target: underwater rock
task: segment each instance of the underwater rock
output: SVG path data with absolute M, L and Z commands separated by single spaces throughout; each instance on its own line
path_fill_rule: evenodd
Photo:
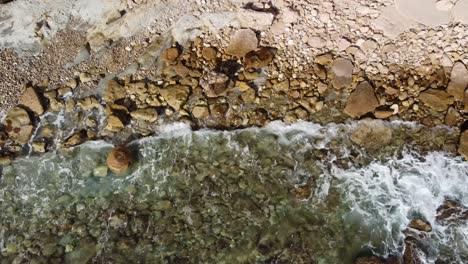
M 64 145 L 64 147 L 68 148 L 71 147 L 76 146 L 84 142 L 86 133 L 85 129 L 80 131 L 74 134 L 65 140 Z
M 132 161 L 131 155 L 130 153 L 125 147 L 119 146 L 120 147 L 116 147 L 110 151 L 107 157 L 107 164 L 110 170 L 118 175 L 127 171 Z
M 376 150 L 390 143 L 392 138 L 392 128 L 383 121 L 379 120 L 362 120 L 359 124 L 357 128 L 352 132 L 351 139 L 353 142 L 364 147 L 369 150 Z
M 383 264 L 385 263 L 383 260 L 376 256 L 372 256 L 370 257 L 358 257 L 355 261 L 354 263 L 357 264 Z

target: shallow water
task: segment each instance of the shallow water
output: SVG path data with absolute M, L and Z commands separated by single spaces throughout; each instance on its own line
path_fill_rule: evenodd
M 4 261 L 34 260 L 38 263 L 84 263 L 91 261 L 98 263 L 197 263 L 201 262 L 216 263 L 351 263 L 358 254 L 371 251 L 382 256 L 402 254 L 404 246 L 404 229 L 414 216 L 422 217 L 432 224 L 433 230 L 427 240 L 427 263 L 434 263 L 439 258 L 454 263 L 466 263 L 468 259 L 468 224 L 441 226 L 435 221 L 436 210 L 448 196 L 468 205 L 468 163 L 448 153 L 436 152 L 418 154 L 411 145 L 389 147 L 375 155 L 352 143 L 348 138 L 355 124 L 321 126 L 317 124 L 302 122 L 290 125 L 275 122 L 264 128 L 252 128 L 227 132 L 207 130 L 191 131 L 186 125 L 177 123 L 163 127 L 158 136 L 132 142 L 128 145 L 137 159 L 128 174 L 99 176 L 111 145 L 101 141 L 89 142 L 72 150 L 48 153 L 40 157 L 23 158 L 3 170 L 0 188 L 0 244 Z M 406 123 L 392 123 L 392 126 L 414 126 Z

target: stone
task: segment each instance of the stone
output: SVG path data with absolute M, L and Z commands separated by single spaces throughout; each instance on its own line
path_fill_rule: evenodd
M 92 97 L 86 97 L 81 99 L 80 99 L 77 104 L 80 107 L 84 110 L 87 111 L 94 109 L 100 108 L 102 107 L 96 98 Z
M 286 92 L 289 90 L 290 86 L 290 84 L 289 79 L 286 79 L 284 80 L 280 82 L 279 82 L 273 86 L 273 89 L 277 91 Z
M 108 153 L 107 160 L 107 165 L 112 172 L 117 174 L 121 174 L 126 172 L 129 168 L 132 162 L 132 159 L 130 151 L 124 147 L 120 146 L 114 148 Z
M 468 161 L 468 130 L 465 130 L 465 131 L 461 133 L 460 140 L 458 148 L 458 153 L 461 155 Z
M 110 103 L 114 102 L 117 100 L 122 99 L 126 97 L 126 91 L 124 86 L 119 83 L 115 80 L 108 80 L 106 84 L 106 87 L 104 97 L 104 101 Z
M 23 105 L 29 109 L 37 115 L 40 115 L 44 113 L 44 109 L 42 105 L 39 97 L 34 88 L 30 87 L 28 87 L 22 95 L 19 101 L 19 105 Z
M 93 128 L 97 127 L 97 121 L 93 118 L 89 117 L 85 119 L 85 125 L 88 127 Z
M 78 84 L 76 79 L 70 79 L 70 80 L 66 82 L 66 85 L 72 89 L 75 89 L 76 88 Z
M 237 20 L 241 28 L 251 28 L 257 30 L 265 30 L 269 28 L 271 26 L 274 19 L 274 15 L 272 13 L 266 12 L 260 12 L 249 10 L 241 10 L 243 11 L 236 12 L 237 18 Z
M 33 149 L 34 152 L 39 153 L 45 153 L 46 151 L 47 144 L 44 142 L 33 142 L 31 145 Z
M 463 221 L 467 221 L 468 219 L 468 208 L 457 201 L 456 200 L 446 199 L 442 205 L 437 208 L 436 221 L 441 224 L 444 225 L 451 223 Z
M 419 244 L 417 240 L 418 239 L 416 239 L 412 237 L 407 237 L 405 240 L 404 261 L 405 264 L 417 264 L 426 263 L 422 260 L 426 259 L 425 254 L 420 248 L 418 245 Z
M 358 118 L 366 114 L 375 110 L 379 106 L 379 102 L 375 95 L 374 88 L 367 82 L 361 82 L 356 88 L 350 95 L 347 102 L 345 108 L 343 112 L 354 118 Z
M 212 71 L 207 74 L 200 82 L 200 84 L 205 92 L 206 96 L 211 98 L 218 97 L 225 95 L 231 83 L 229 77 L 225 74 Z
M 153 207 L 153 209 L 157 211 L 162 211 L 167 210 L 171 208 L 172 208 L 172 202 L 168 200 L 164 200 L 157 202 Z
M 83 72 L 79 74 L 79 76 L 81 83 L 86 83 L 92 81 L 92 78 L 90 74 L 85 72 Z
M 445 124 L 449 126 L 456 126 L 459 120 L 461 119 L 461 115 L 454 107 L 450 107 L 447 111 L 445 118 Z
M 461 62 L 456 62 L 453 67 L 451 73 L 450 82 L 446 90 L 446 91 L 454 97 L 456 101 L 463 101 L 464 99 L 464 95 L 466 87 L 467 89 L 468 83 L 468 71 L 464 64 Z
M 387 109 L 383 110 L 377 110 L 374 112 L 374 116 L 379 119 L 386 119 L 390 117 L 394 114 L 394 110 L 390 109 Z
M 358 257 L 355 261 L 354 263 L 357 264 L 384 264 L 384 260 L 383 262 L 379 257 L 375 256 L 372 256 L 368 257 Z
M 158 119 L 158 114 L 155 108 L 147 108 L 143 109 L 139 109 L 134 111 L 130 113 L 131 117 L 137 120 L 149 122 L 153 123 L 154 122 Z
M 171 63 L 176 61 L 179 55 L 179 49 L 175 47 L 171 47 L 171 48 L 164 50 L 162 56 L 163 61 Z
M 332 62 L 330 66 L 331 72 L 332 86 L 336 89 L 340 89 L 344 88 L 348 86 L 352 83 L 352 75 L 354 66 L 352 62 L 350 60 L 342 58 L 337 58 Z
M 408 225 L 408 227 L 421 231 L 426 232 L 430 232 L 432 231 L 432 227 L 431 227 L 430 223 L 427 222 L 419 218 L 415 218 L 411 220 L 411 221 Z
M 466 113 L 468 113 L 468 89 L 465 90 L 464 99 L 464 107 L 463 111 Z
M 314 62 L 321 65 L 326 65 L 330 64 L 333 60 L 333 58 L 331 54 L 329 53 L 324 53 L 326 54 L 321 54 L 315 57 Z
M 263 47 L 255 51 L 252 51 L 246 54 L 244 64 L 245 68 L 249 69 L 250 68 L 261 68 L 266 66 L 270 64 L 273 60 L 276 50 L 275 48 L 274 48 Z
M 205 118 L 209 116 L 209 111 L 208 107 L 204 106 L 195 106 L 192 110 L 192 114 L 194 118 L 201 119 Z
M 0 155 L 0 166 L 7 166 L 11 164 L 12 162 L 12 157 L 7 155 Z
M 4 127 L 5 126 L 8 136 L 11 140 L 16 142 L 20 144 L 24 144 L 28 142 L 32 135 L 34 128 L 31 124 L 31 120 L 26 110 L 20 107 L 13 107 L 8 113 L 3 122 Z
M 99 166 L 93 169 L 93 175 L 96 177 L 106 177 L 108 173 L 108 167 L 106 166 Z
M 454 97 L 447 93 L 446 91 L 434 89 L 428 89 L 421 93 L 418 98 L 421 101 L 426 105 L 435 110 L 441 112 L 447 110 L 448 107 L 454 103 Z
M 65 256 L 64 262 L 62 262 L 66 264 L 79 263 L 89 263 L 96 255 L 98 249 L 97 246 L 96 242 L 91 238 L 82 238 L 76 245 L 73 249 L 72 251 L 68 252 Z
M 66 139 L 63 145 L 65 148 L 69 148 L 75 146 L 76 146 L 84 142 L 86 133 L 86 131 L 82 130 L 80 131 L 75 133 Z
M 169 106 L 171 106 L 174 110 L 178 111 L 180 110 L 182 105 L 186 102 L 188 97 L 190 93 L 190 89 L 188 86 L 182 85 L 170 85 L 160 90 L 160 92 L 161 96 L 165 99 Z
M 387 124 L 383 121 L 379 120 L 361 120 L 356 129 L 352 133 L 350 138 L 352 142 L 362 146 L 369 150 L 377 150 L 387 145 L 391 142 L 392 138 L 392 128 Z
M 113 132 L 118 132 L 122 130 L 125 126 L 119 117 L 115 115 L 110 115 L 107 120 L 107 123 L 105 129 L 106 129 Z
M 248 52 L 252 51 L 257 49 L 258 41 L 257 37 L 254 31 L 250 29 L 240 29 L 235 32 L 231 37 L 226 52 L 228 54 L 240 58 L 244 57 Z
M 217 55 L 217 50 L 213 47 L 204 47 L 202 50 L 202 56 L 205 60 L 210 61 L 215 59 Z

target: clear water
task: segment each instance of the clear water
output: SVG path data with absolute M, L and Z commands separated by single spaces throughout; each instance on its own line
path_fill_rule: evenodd
M 355 124 L 321 126 L 313 123 L 300 122 L 292 125 L 274 123 L 264 128 L 252 128 L 228 132 L 206 130 L 192 131 L 184 124 L 174 124 L 163 127 L 158 136 L 133 142 L 128 145 L 137 159 L 126 175 L 95 176 L 95 169 L 104 166 L 107 153 L 112 146 L 104 142 L 91 142 L 67 151 L 63 150 L 37 157 L 23 158 L 4 169 L 0 184 L 0 244 L 3 261 L 32 261 L 37 263 L 195 263 L 350 263 L 362 251 L 371 251 L 382 256 L 402 253 L 404 246 L 404 229 L 414 216 L 424 217 L 433 225 L 428 239 L 426 263 L 434 263 L 439 258 L 454 263 L 468 263 L 468 224 L 441 226 L 435 221 L 436 211 L 447 196 L 468 205 L 468 163 L 447 153 L 437 152 L 418 154 L 409 146 L 389 148 L 387 152 L 371 155 L 350 141 L 349 134 Z

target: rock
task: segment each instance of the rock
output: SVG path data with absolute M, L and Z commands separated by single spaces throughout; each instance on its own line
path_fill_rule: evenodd
M 168 200 L 164 200 L 157 202 L 153 207 L 153 209 L 157 211 L 162 211 L 167 210 L 171 208 L 172 208 L 172 202 Z
M 227 54 L 240 58 L 245 56 L 249 52 L 257 49 L 258 40 L 254 31 L 250 29 L 240 29 L 235 32 L 231 37 L 229 44 L 226 51 Z
M 66 85 L 72 89 L 75 89 L 76 88 L 78 84 L 76 79 L 70 79 L 70 80 L 66 82 Z
M 275 48 L 274 48 L 263 47 L 255 51 L 252 51 L 246 54 L 244 64 L 245 68 L 249 69 L 250 68 L 259 68 L 264 67 L 270 64 L 273 60 L 276 50 Z
M 322 65 L 326 65 L 330 64 L 333 60 L 333 58 L 331 54 L 329 53 L 324 53 L 326 54 L 322 54 L 315 57 L 315 63 Z
M 212 71 L 213 72 L 209 72 L 200 82 L 200 86 L 201 85 L 207 97 L 213 98 L 214 97 L 219 97 L 225 95 L 228 89 L 231 82 L 230 83 L 229 77 L 225 74 Z
M 461 117 L 460 113 L 453 107 L 450 107 L 447 112 L 445 118 L 445 124 L 449 126 L 456 126 L 458 122 L 461 118 Z
M 81 82 L 82 83 L 86 83 L 92 81 L 92 78 L 90 74 L 85 72 L 83 72 L 79 74 L 79 78 Z
M 180 110 L 182 105 L 186 102 L 188 97 L 190 93 L 190 89 L 188 86 L 182 85 L 170 85 L 160 90 L 160 92 L 161 96 L 165 99 L 169 106 L 170 106 L 175 109 L 174 110 L 178 111 Z
M 392 138 L 392 128 L 388 124 L 383 121 L 379 120 L 362 120 L 359 124 L 357 128 L 352 132 L 351 139 L 353 142 L 364 147 L 369 150 L 377 150 L 387 145 L 391 142 Z
M 458 149 L 458 153 L 461 155 L 468 161 L 468 130 L 465 130 L 465 131 L 461 133 Z
M 419 100 L 433 109 L 440 112 L 447 110 L 448 106 L 454 103 L 454 97 L 442 90 L 430 89 L 423 91 L 419 96 Z
M 447 224 L 454 223 L 462 221 L 467 221 L 468 219 L 468 208 L 457 201 L 449 199 L 446 199 L 443 204 L 439 207 L 437 209 L 436 219 L 438 223 L 445 225 Z
M 119 117 L 115 115 L 110 115 L 107 120 L 107 123 L 105 129 L 114 132 L 118 132 L 122 130 L 125 126 Z
M 90 263 L 92 259 L 96 256 L 97 250 L 97 245 L 95 241 L 91 238 L 83 238 L 77 244 L 73 250 L 74 251 L 68 252 L 65 256 L 64 263 L 66 264 L 83 263 Z
M 12 162 L 12 157 L 7 155 L 0 155 L 0 166 L 7 166 L 11 164 Z
M 431 227 L 430 223 L 427 222 L 419 218 L 415 218 L 409 223 L 408 227 L 421 231 L 427 232 L 431 232 L 432 231 L 432 227 Z
M 194 118 L 201 119 L 205 118 L 209 116 L 209 111 L 208 107 L 204 106 L 195 106 L 192 110 L 192 114 Z
M 87 111 L 94 109 L 100 108 L 102 107 L 96 98 L 92 97 L 86 97 L 81 99 L 80 99 L 77 104 L 80 107 L 84 110 Z
M 215 59 L 217 55 L 217 50 L 215 48 L 211 47 L 204 47 L 202 50 L 202 57 L 206 60 L 210 61 Z
M 448 93 L 454 97 L 456 101 L 463 101 L 464 99 L 464 95 L 466 87 L 467 89 L 468 83 L 468 71 L 464 64 L 461 62 L 456 62 L 452 68 L 450 82 L 446 90 Z
M 31 144 L 34 152 L 39 153 L 44 153 L 46 152 L 46 148 L 47 144 L 44 142 L 34 142 Z
M 355 261 L 354 263 L 357 264 L 383 264 L 385 263 L 383 260 L 376 256 L 372 256 L 370 257 L 358 257 Z
M 155 108 L 146 108 L 144 109 L 139 109 L 130 113 L 131 117 L 137 120 L 139 120 L 153 123 L 154 122 L 158 119 L 158 114 Z
M 112 172 L 117 174 L 121 174 L 127 171 L 132 161 L 131 155 L 128 149 L 124 148 L 126 147 L 119 146 L 112 149 L 109 153 L 107 157 L 107 164 L 109 168 Z
M 39 97 L 34 88 L 30 87 L 28 87 L 22 95 L 19 101 L 19 105 L 23 105 L 29 109 L 37 115 L 40 115 L 44 113 L 44 109 L 42 105 Z
M 179 49 L 175 47 L 171 47 L 171 48 L 164 50 L 162 56 L 163 61 L 171 63 L 177 60 L 177 59 L 179 55 Z
M 331 65 L 330 64 L 331 72 L 332 86 L 337 89 L 341 89 L 346 87 L 350 85 L 352 82 L 352 75 L 354 66 L 352 62 L 350 60 L 342 58 L 338 58 L 333 61 Z
M 66 139 L 63 145 L 66 148 L 76 146 L 84 142 L 85 140 L 86 131 L 82 130 L 78 132 L 77 132 L 71 136 Z
M 273 86 L 273 89 L 277 91 L 286 92 L 289 90 L 290 86 L 290 84 L 289 79 L 286 79 L 284 80 L 280 82 L 279 82 Z
M 379 106 L 379 102 L 376 97 L 373 88 L 370 84 L 366 82 L 361 82 L 356 88 L 350 95 L 347 102 L 344 112 L 350 116 L 354 118 L 358 118 L 365 114 L 373 111 Z
M 10 110 L 3 122 L 3 125 L 5 125 L 6 131 L 10 139 L 20 144 L 24 144 L 28 142 L 33 132 L 34 128 L 31 124 L 31 120 L 26 110 L 22 108 L 18 107 L 14 107 L 14 108 Z
M 379 119 L 385 119 L 390 117 L 394 114 L 394 110 L 388 109 L 384 109 L 386 110 L 377 110 L 374 112 L 374 116 Z
M 251 28 L 257 30 L 265 30 L 272 25 L 273 20 L 275 16 L 271 13 L 265 12 L 260 12 L 248 10 L 241 10 L 243 11 L 236 12 L 237 18 L 238 21 L 241 28 Z
M 97 127 L 97 121 L 93 118 L 89 117 L 85 119 L 85 125 L 88 127 L 93 128 Z
M 117 100 L 122 99 L 126 97 L 126 91 L 124 86 L 120 84 L 115 80 L 108 80 L 106 84 L 106 88 L 104 96 L 104 101 L 109 103 L 113 103 Z
M 418 241 L 415 238 L 411 237 L 407 237 L 405 240 L 404 261 L 405 264 L 417 264 L 426 263 L 423 261 L 425 258 L 425 253 L 420 249 Z
M 463 111 L 466 113 L 468 113 L 468 89 L 465 90 L 464 101 L 464 107 Z
M 106 166 L 99 166 L 95 168 L 94 167 L 93 174 L 96 177 L 106 177 L 108 173 L 108 167 Z

